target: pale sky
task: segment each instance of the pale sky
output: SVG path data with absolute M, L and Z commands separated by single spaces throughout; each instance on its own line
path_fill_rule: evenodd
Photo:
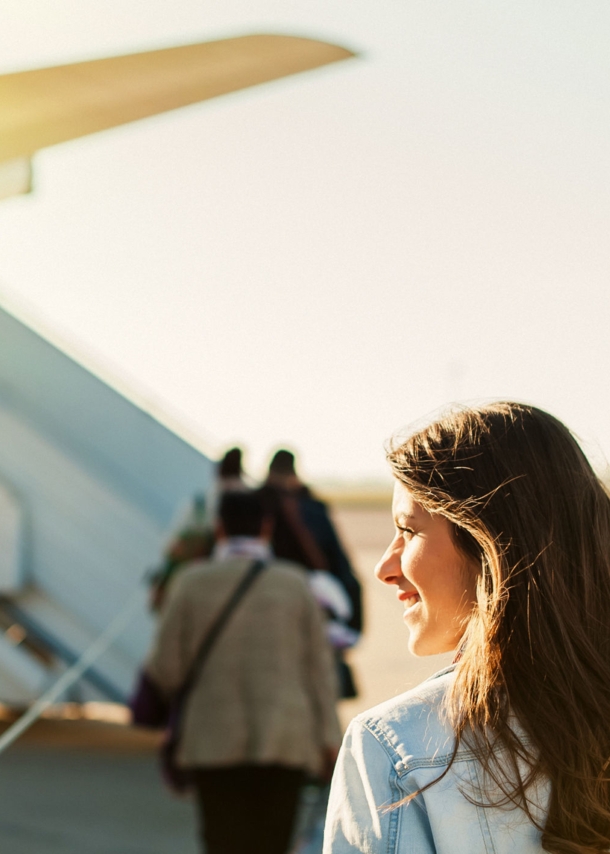
M 250 468 L 255 475 L 278 443 L 298 448 L 308 477 L 384 477 L 383 443 L 392 433 L 449 401 L 512 397 L 547 408 L 574 428 L 596 461 L 610 456 L 610 256 L 608 245 L 610 202 L 610 4 L 596 0 L 511 0 L 510 4 L 467 0 L 223 0 L 219 2 L 140 0 L 5 0 L 0 9 L 0 73 L 254 32 L 310 35 L 356 49 L 359 58 L 47 149 L 35 157 L 35 193 L 0 203 L 0 291 L 94 363 L 196 433 L 214 450 L 239 440 L 250 450 Z

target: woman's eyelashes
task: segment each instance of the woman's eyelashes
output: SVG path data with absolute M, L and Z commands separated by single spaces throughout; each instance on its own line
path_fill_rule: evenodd
M 400 525 L 396 525 L 397 530 L 403 534 L 410 536 L 414 535 L 415 533 L 414 529 L 410 527 L 404 527 Z

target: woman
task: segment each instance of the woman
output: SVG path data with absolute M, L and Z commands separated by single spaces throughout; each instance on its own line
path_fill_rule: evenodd
M 455 650 L 454 664 L 419 687 L 355 718 L 346 734 L 334 778 L 325 837 L 325 854 L 416 852 L 454 854 L 550 852 L 576 854 L 610 850 L 610 500 L 570 432 L 561 422 L 541 410 L 515 403 L 500 403 L 446 415 L 393 448 L 387 456 L 396 479 L 393 508 L 397 533 L 376 569 L 379 579 L 396 589 L 410 634 L 409 647 L 418 656 Z

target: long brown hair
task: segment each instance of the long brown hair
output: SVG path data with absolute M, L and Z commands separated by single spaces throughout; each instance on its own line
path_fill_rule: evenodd
M 521 807 L 542 832 L 542 848 L 555 854 L 586 854 L 610 848 L 610 499 L 570 431 L 558 419 L 534 407 L 515 403 L 497 403 L 478 408 L 453 411 L 393 447 L 387 455 L 395 476 L 427 511 L 445 515 L 455 526 L 457 544 L 480 566 L 476 600 L 452 690 L 446 701 L 458 745 L 464 740 L 475 749 L 492 784 L 485 790 L 500 793 L 500 801 Z M 550 802 L 542 820 L 531 806 L 530 787 L 543 778 L 550 781 Z

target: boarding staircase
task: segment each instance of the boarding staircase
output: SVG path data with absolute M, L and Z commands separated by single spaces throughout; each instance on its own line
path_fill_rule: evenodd
M 36 696 L 62 669 L 68 667 L 134 597 L 141 600 L 127 626 L 72 691 L 74 698 L 122 701 L 128 696 L 137 669 L 149 644 L 154 622 L 148 610 L 144 573 L 157 563 L 174 516 L 194 493 L 206 490 L 214 474 L 212 460 L 166 425 L 145 403 L 135 401 L 84 366 L 25 322 L 0 309 L 0 702 L 22 705 Z

